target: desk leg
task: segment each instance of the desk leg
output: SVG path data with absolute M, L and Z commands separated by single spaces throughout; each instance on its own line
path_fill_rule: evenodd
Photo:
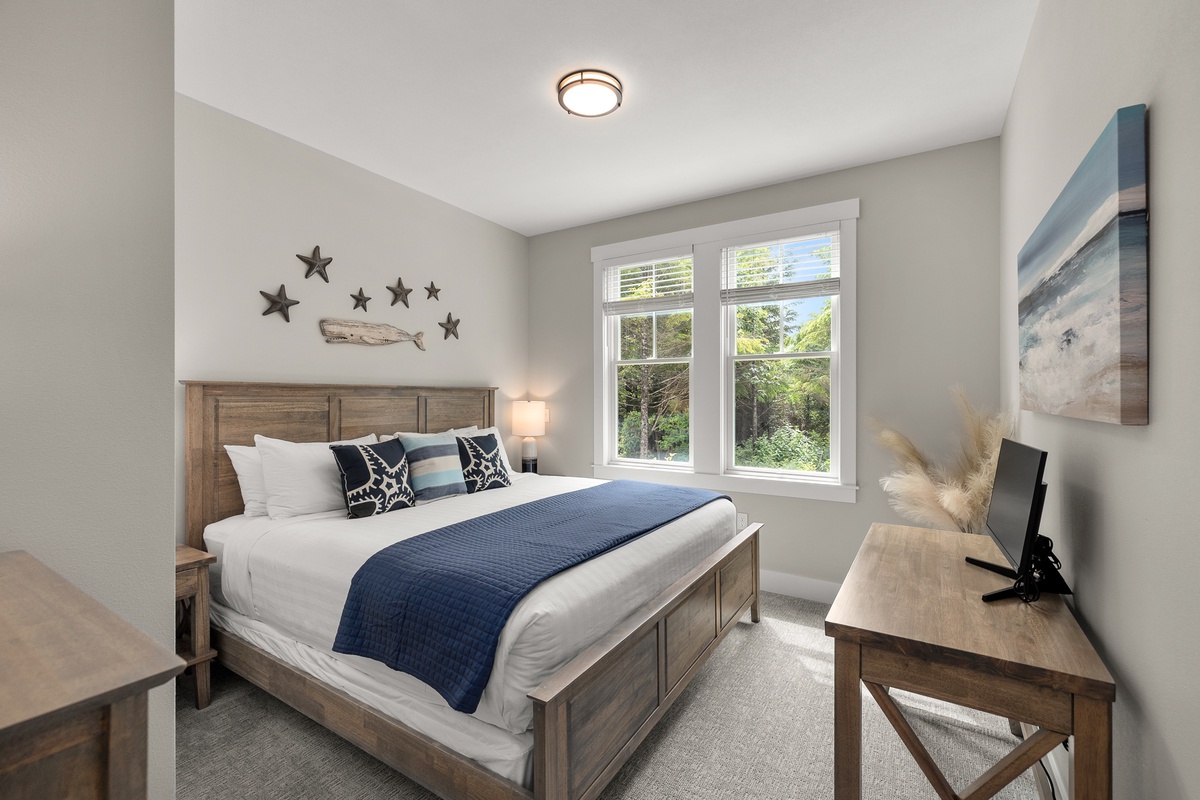
M 1074 750 L 1071 768 L 1072 797 L 1076 800 L 1112 800 L 1112 703 L 1076 695 L 1074 699 Z
M 835 677 L 834 681 L 835 701 L 835 779 L 834 800 L 861 800 L 861 723 L 862 706 L 860 681 L 861 677 L 861 646 L 855 643 L 835 638 Z

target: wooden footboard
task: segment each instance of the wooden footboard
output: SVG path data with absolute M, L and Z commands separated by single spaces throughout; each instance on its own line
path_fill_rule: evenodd
M 270 694 L 446 800 L 530 800 L 533 796 L 528 790 L 496 774 L 336 688 L 312 677 L 235 635 L 213 627 L 213 643 L 218 651 L 218 662 Z
M 749 610 L 754 622 L 759 622 L 759 524 L 749 527 L 597 643 L 579 655 L 533 693 L 535 745 L 534 797 L 538 800 L 590 800 L 597 797 L 665 713 L 739 619 Z
M 685 688 L 728 632 L 748 610 L 756 623 L 759 619 L 759 524 L 750 526 L 590 648 L 584 651 L 530 695 L 534 703 L 534 792 L 524 789 L 333 687 L 319 681 L 232 634 L 214 627 L 213 635 L 219 663 L 447 800 L 589 800 L 596 798 Z

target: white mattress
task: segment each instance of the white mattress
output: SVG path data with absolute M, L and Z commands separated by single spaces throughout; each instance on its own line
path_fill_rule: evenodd
M 518 604 L 501 635 L 492 675 L 474 716 L 452 711 L 430 686 L 373 660 L 330 652 L 351 579 L 368 557 L 394 542 L 471 517 L 600 483 L 592 479 L 521 475 L 513 486 L 449 499 L 366 519 L 348 520 L 343 510 L 282 520 L 236 516 L 206 527 L 205 546 L 219 558 L 214 570 L 214 622 L 259 644 L 281 658 L 368 702 L 384 699 L 382 710 L 502 774 L 527 785 L 532 703 L 526 696 L 565 663 L 692 568 L 735 534 L 734 507 L 727 499 L 713 502 L 643 537 L 546 580 Z

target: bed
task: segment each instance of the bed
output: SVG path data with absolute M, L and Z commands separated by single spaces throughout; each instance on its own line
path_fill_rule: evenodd
M 216 606 L 213 639 L 223 665 L 445 798 L 522 798 L 580 800 L 597 797 L 735 624 L 746 614 L 758 621 L 758 526 L 751 526 L 710 548 L 701 535 L 674 554 L 678 579 L 605 625 L 606 634 L 533 685 L 501 688 L 471 717 L 446 709 L 449 727 L 463 729 L 450 738 L 390 702 L 391 689 L 380 693 L 343 679 L 346 673 L 365 674 L 387 670 L 353 663 L 353 656 L 324 665 L 320 648 L 302 644 L 321 641 L 320 624 L 312 632 L 278 631 L 292 623 L 238 613 L 236 600 Z M 204 549 L 206 527 L 214 550 L 221 551 L 231 566 L 238 562 L 238 541 L 270 542 L 276 525 L 242 515 L 242 494 L 224 446 L 253 444 L 255 434 L 291 441 L 331 441 L 399 431 L 432 432 L 475 425 L 483 429 L 494 425 L 495 389 L 197 382 L 185 384 L 186 537 L 189 545 Z M 529 476 L 500 491 L 481 492 L 494 504 L 577 488 L 590 480 Z M 632 548 L 653 540 L 656 532 L 574 569 L 634 569 L 642 555 Z M 453 499 L 388 515 L 432 529 L 454 515 Z M 524 750 L 525 766 L 494 764 L 470 751 L 475 742 L 488 751 Z M 587 579 L 557 588 L 560 596 L 587 592 Z M 564 572 L 528 595 L 529 602 L 553 592 L 550 583 L 569 576 Z M 313 520 L 317 533 L 336 524 L 332 514 Z M 627 565 L 592 567 L 613 557 L 627 559 Z M 643 578 L 630 578 L 622 592 L 632 594 Z M 280 574 L 303 568 L 298 556 L 295 564 L 278 566 Z M 299 656 L 278 644 L 298 639 Z M 261 562 L 256 574 L 266 576 L 268 562 Z M 321 618 L 319 604 L 307 616 Z M 238 593 L 230 582 L 229 598 Z

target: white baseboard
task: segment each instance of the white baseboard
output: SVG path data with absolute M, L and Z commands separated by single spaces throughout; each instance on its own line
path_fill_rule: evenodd
M 783 573 L 764 570 L 760 570 L 760 586 L 763 591 L 826 603 L 832 603 L 835 598 L 840 587 L 839 583 L 831 582 Z

